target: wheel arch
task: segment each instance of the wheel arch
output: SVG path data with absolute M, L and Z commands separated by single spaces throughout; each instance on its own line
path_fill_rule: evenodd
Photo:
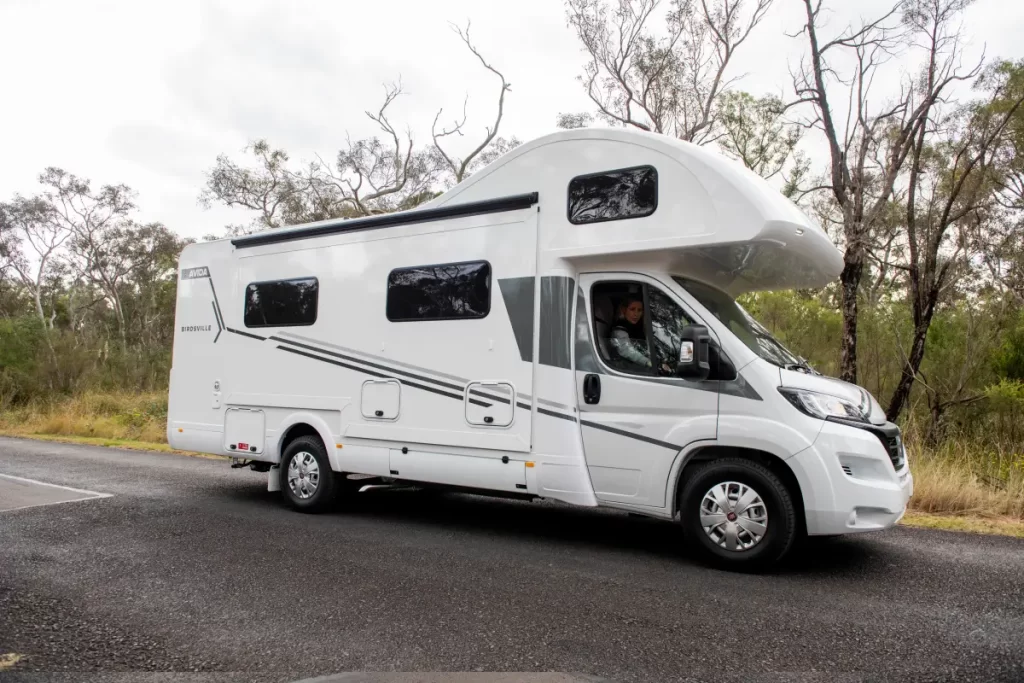
M 289 443 L 300 436 L 317 436 L 323 444 L 333 471 L 338 471 L 338 465 L 335 441 L 329 427 L 323 419 L 311 413 L 294 413 L 282 422 L 278 430 L 278 437 L 276 443 L 275 463 L 280 463 L 284 451 Z
M 726 457 L 737 457 L 760 463 L 770 469 L 785 485 L 794 499 L 800 530 L 806 530 L 806 500 L 801 486 L 796 474 L 782 457 L 767 451 L 750 447 L 729 445 L 713 442 L 701 442 L 694 445 L 680 456 L 670 480 L 671 486 L 668 493 L 670 505 L 669 509 L 674 517 L 679 516 L 680 493 L 687 480 L 687 473 L 692 472 L 704 463 Z

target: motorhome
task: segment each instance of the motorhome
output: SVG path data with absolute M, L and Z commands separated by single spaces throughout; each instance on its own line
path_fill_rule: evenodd
M 370 484 L 423 485 L 612 508 L 678 522 L 695 548 L 725 566 L 768 566 L 782 558 L 802 535 L 834 535 L 885 529 L 901 519 L 914 486 L 899 432 L 867 390 L 816 373 L 746 312 L 735 297 L 753 291 L 823 287 L 839 276 L 844 260 L 825 232 L 763 179 L 712 151 L 668 137 L 620 129 L 583 129 L 559 132 L 522 145 L 423 206 L 406 212 L 296 226 L 188 246 L 181 254 L 167 436 L 174 448 L 224 455 L 268 474 L 268 486 L 300 511 L 318 511 Z

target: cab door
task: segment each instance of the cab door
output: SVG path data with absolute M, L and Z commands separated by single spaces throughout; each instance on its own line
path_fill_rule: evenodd
M 681 449 L 692 442 L 716 439 L 719 395 L 718 382 L 680 379 L 675 373 L 680 343 L 680 331 L 688 324 L 704 324 L 683 306 L 671 287 L 647 276 L 631 273 L 582 274 L 580 306 L 584 306 L 588 325 L 577 325 L 576 364 L 577 396 L 586 461 L 598 500 L 656 507 L 666 506 L 667 481 L 672 464 Z M 642 304 L 642 318 L 635 320 L 637 303 Z

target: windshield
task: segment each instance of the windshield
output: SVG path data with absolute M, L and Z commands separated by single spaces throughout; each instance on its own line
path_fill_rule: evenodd
M 722 291 L 698 282 L 675 276 L 677 282 L 748 347 L 763 359 L 777 366 L 785 368 L 807 368 L 805 362 L 790 352 L 732 298 Z

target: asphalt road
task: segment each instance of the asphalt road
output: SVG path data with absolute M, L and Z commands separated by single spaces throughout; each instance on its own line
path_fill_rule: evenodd
M 466 671 L 581 672 L 568 680 L 675 681 L 1024 680 L 1024 540 L 900 528 L 869 536 L 812 543 L 773 575 L 741 575 L 712 570 L 691 560 L 675 525 L 609 512 L 463 495 L 378 490 L 360 494 L 356 504 L 327 515 L 309 516 L 288 511 L 265 487 L 265 475 L 229 469 L 225 461 L 16 440 L 0 439 L 0 473 L 114 495 L 0 513 L 0 652 L 24 656 L 0 681 L 287 681 L 352 671 Z

